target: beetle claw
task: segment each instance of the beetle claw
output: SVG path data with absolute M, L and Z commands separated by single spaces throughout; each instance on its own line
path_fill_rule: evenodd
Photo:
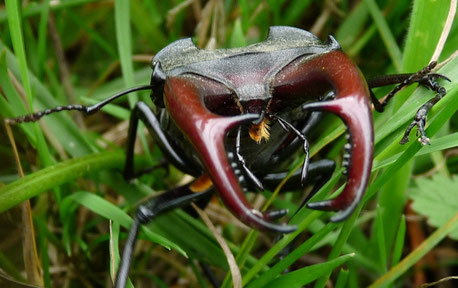
M 254 226 L 257 228 L 262 230 L 276 232 L 285 234 L 293 232 L 298 228 L 294 225 L 276 224 L 269 221 L 274 220 L 282 217 L 287 214 L 288 211 L 286 209 L 269 211 L 263 213 L 257 210 L 251 209 L 246 215 L 245 221 L 251 224 L 250 226 Z
M 327 211 L 331 211 L 333 210 L 331 200 L 325 200 L 323 201 L 307 203 L 306 206 L 307 208 L 311 209 Z
M 321 201 L 317 202 L 314 202 L 306 204 L 306 207 L 310 209 L 326 211 L 335 211 L 336 203 L 336 199 L 339 199 L 337 198 L 333 198 L 335 199 Z M 352 203 L 331 218 L 331 222 L 339 222 L 344 220 L 349 217 L 356 207 L 358 205 L 359 201 L 353 201 Z
M 446 89 L 437 82 L 437 78 L 442 78 L 449 81 L 451 80 L 445 76 L 441 74 L 432 73 L 423 77 L 423 78 L 419 83 L 437 93 L 437 95 L 429 100 L 418 109 L 415 115 L 413 120 L 406 130 L 403 137 L 400 142 L 401 146 L 409 141 L 409 135 L 413 127 L 417 126 L 417 137 L 420 136 L 418 140 L 423 146 L 430 145 L 430 139 L 426 136 L 425 129 L 426 119 L 429 112 L 434 105 L 447 94 Z
M 445 75 L 438 73 L 430 73 L 426 76 L 428 77 L 429 75 L 429 78 L 442 79 L 447 80 L 445 81 L 451 82 L 451 79 Z
M 278 210 L 274 210 L 268 211 L 265 213 L 267 217 L 271 220 L 276 220 L 283 217 L 283 216 L 287 215 L 288 211 L 288 209 L 282 209 Z
M 303 166 L 302 164 L 301 179 L 301 186 L 304 186 L 307 175 L 308 168 L 309 164 L 309 146 L 308 142 L 304 137 L 304 144 L 303 149 L 305 154 L 304 159 Z

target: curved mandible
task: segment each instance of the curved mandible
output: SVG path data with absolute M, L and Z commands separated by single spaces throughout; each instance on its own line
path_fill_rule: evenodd
M 222 200 L 228 209 L 242 222 L 256 229 L 270 230 L 283 233 L 293 232 L 296 226 L 288 226 L 271 223 L 272 220 L 286 214 L 286 211 L 275 211 L 262 213 L 253 209 L 246 199 L 244 194 L 227 158 L 227 153 L 224 147 L 224 138 L 230 129 L 247 121 L 252 121 L 260 117 L 256 114 L 246 114 L 230 117 L 222 117 L 211 112 L 204 106 L 201 94 L 204 88 L 198 85 L 206 85 L 201 81 L 197 81 L 193 76 L 177 76 L 166 79 L 164 90 L 164 101 L 170 115 L 177 125 L 192 144 L 199 156 L 219 193 Z
M 342 51 L 335 50 L 309 59 L 305 58 L 285 68 L 277 77 L 282 80 L 286 79 L 299 87 L 305 87 L 311 91 L 319 90 L 323 87 L 329 87 L 335 91 L 336 99 L 327 101 L 307 103 L 301 108 L 311 111 L 317 110 L 330 112 L 336 114 L 343 120 L 347 127 L 349 135 L 349 143 L 344 147 L 347 153 L 344 158 L 348 170 L 347 183 L 342 193 L 334 199 L 306 204 L 308 208 L 329 211 L 341 211 L 330 220 L 339 221 L 346 219 L 353 211 L 360 201 L 366 189 L 372 168 L 373 146 L 373 133 L 372 116 L 369 99 L 369 93 L 366 82 L 358 69 Z

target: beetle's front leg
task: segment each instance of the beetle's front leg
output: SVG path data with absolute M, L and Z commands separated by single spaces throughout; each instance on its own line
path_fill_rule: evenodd
M 126 149 L 126 161 L 123 174 L 125 179 L 130 180 L 134 177 L 134 148 L 139 120 L 143 121 L 153 138 L 159 146 L 164 154 L 167 160 L 172 162 L 173 165 L 185 173 L 198 177 L 202 172 L 194 162 L 177 152 L 175 148 L 169 140 L 164 132 L 162 131 L 160 123 L 151 109 L 146 103 L 141 101 L 137 102 L 131 114 L 130 118 Z
M 275 224 L 270 221 L 288 213 L 284 210 L 268 212 L 261 212 L 253 209 L 246 199 L 241 187 L 229 162 L 224 145 L 225 136 L 231 128 L 241 125 L 246 122 L 260 119 L 258 114 L 245 114 L 229 117 L 219 116 L 209 111 L 203 103 L 202 96 L 205 92 L 206 86 L 206 80 L 189 75 L 172 77 L 168 78 L 165 85 L 164 94 L 165 103 L 172 118 L 194 147 L 219 193 L 222 200 L 228 209 L 244 223 L 254 228 L 286 233 L 294 231 L 296 227 Z
M 239 164 L 244 170 L 246 174 L 250 180 L 256 187 L 257 188 L 262 191 L 264 190 L 263 184 L 262 183 L 246 165 L 245 158 L 241 155 L 240 151 L 241 147 L 241 128 L 240 126 L 237 132 L 236 141 L 235 153 Z M 235 171 L 235 175 L 240 174 Z
M 273 118 L 277 120 L 284 130 L 288 132 L 291 130 L 295 133 L 298 138 L 302 140 L 303 144 L 304 160 L 301 171 L 301 186 L 304 186 L 305 181 L 307 174 L 309 163 L 309 144 L 304 134 L 303 134 L 298 130 L 290 123 L 278 116 L 273 115 Z
M 375 109 L 379 112 L 383 112 L 384 108 L 393 97 L 397 93 L 405 87 L 415 83 L 417 83 L 437 93 L 437 95 L 421 106 L 415 114 L 414 119 L 406 130 L 400 144 L 404 144 L 408 142 L 408 137 L 413 127 L 417 126 L 417 136 L 420 135 L 419 142 L 423 145 L 429 145 L 430 141 L 425 132 L 426 117 L 432 107 L 441 99 L 445 96 L 447 92 L 446 89 L 437 82 L 438 79 L 444 79 L 450 82 L 451 80 L 447 77 L 441 74 L 431 73 L 437 64 L 437 62 L 431 62 L 431 63 L 416 73 L 398 74 L 382 76 L 367 80 L 370 88 L 384 86 L 394 84 L 399 84 L 389 92 L 383 101 L 381 102 L 377 99 L 371 90 L 371 98 Z
M 420 134 L 420 138 L 417 140 L 423 145 L 430 145 L 430 139 L 426 136 L 425 129 L 426 117 L 432 107 L 441 99 L 445 96 L 447 92 L 445 88 L 439 85 L 436 81 L 437 77 L 433 75 L 439 75 L 441 74 L 431 74 L 423 80 L 425 82 L 419 82 L 423 85 L 436 92 L 437 95 L 421 106 L 416 113 L 412 122 L 406 130 L 404 135 L 399 144 L 404 144 L 408 142 L 408 137 L 412 128 L 417 125 L 417 134 Z M 450 81 L 449 79 L 441 75 L 444 78 Z
M 315 184 L 314 188 L 310 194 L 313 196 L 314 192 L 316 192 L 330 179 L 334 171 L 336 166 L 335 161 L 328 159 L 322 159 L 317 161 L 309 163 L 307 174 L 307 184 Z M 288 169 L 288 171 L 272 173 L 267 174 L 262 177 L 262 182 L 267 189 L 271 190 L 275 190 L 280 183 L 287 177 L 290 172 Z M 285 191 L 297 189 L 301 184 L 302 174 L 302 170 L 296 170 L 290 177 L 286 183 L 282 186 Z

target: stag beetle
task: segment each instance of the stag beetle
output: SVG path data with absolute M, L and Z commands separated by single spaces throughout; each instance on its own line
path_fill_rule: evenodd
M 116 280 L 116 287 L 125 287 L 132 253 L 137 236 L 139 225 L 146 224 L 159 214 L 207 198 L 215 189 L 226 206 L 238 219 L 252 228 L 283 233 L 294 232 L 295 226 L 276 224 L 272 221 L 286 215 L 286 210 L 261 212 L 253 209 L 243 194 L 247 188 L 263 189 L 264 185 L 271 186 L 282 180 L 286 174 L 265 167 L 277 167 L 290 160 L 288 156 L 302 147 L 305 157 L 302 169 L 293 175 L 293 181 L 304 184 L 306 177 L 316 182 L 328 179 L 334 168 L 334 161 L 326 160 L 309 163 L 307 134 L 320 121 L 322 112 L 330 112 L 340 117 L 346 125 L 348 134 L 343 166 L 347 175 L 347 182 L 342 193 L 334 199 L 306 204 L 308 208 L 340 212 L 330 219 L 338 222 L 348 217 L 358 204 L 366 188 L 370 176 L 373 152 L 373 137 L 371 101 L 379 112 L 401 88 L 417 82 L 438 94 L 419 109 L 412 123 L 407 129 L 401 143 L 405 143 L 412 128 L 417 125 L 421 144 L 430 144 L 424 130 L 426 116 L 431 107 L 447 93 L 437 82 L 438 78 L 449 79 L 441 74 L 429 73 L 437 63 L 432 63 L 417 73 L 382 76 L 366 82 L 359 70 L 341 50 L 339 43 L 331 36 L 324 44 L 314 35 L 306 31 L 290 27 L 271 27 L 267 38 L 262 42 L 241 48 L 209 50 L 198 49 L 190 38 L 176 41 L 164 48 L 152 59 L 151 66 L 153 70 L 150 85 L 141 86 L 124 91 L 92 106 L 72 105 L 62 106 L 9 120 L 16 123 L 35 121 L 48 114 L 65 110 L 79 110 L 86 114 L 93 114 L 106 104 L 128 93 L 139 90 L 151 90 L 151 97 L 158 109 L 155 114 L 145 102 L 137 102 L 130 116 L 124 173 L 126 179 L 134 178 L 133 154 L 138 122 L 143 121 L 168 160 L 182 171 L 197 178 L 191 183 L 168 191 L 139 206 L 129 234 Z M 379 102 L 369 88 L 399 83 L 383 102 Z

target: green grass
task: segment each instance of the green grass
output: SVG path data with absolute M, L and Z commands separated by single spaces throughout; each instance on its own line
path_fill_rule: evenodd
M 458 144 L 458 62 L 456 58 L 438 70 L 453 81 L 442 82 L 449 94 L 434 107 L 427 119 L 427 131 L 432 145 L 424 148 L 414 139 L 415 127 L 408 145 L 397 144 L 419 106 L 432 97 L 433 93 L 423 88 L 403 90 L 382 114 L 374 112 L 375 147 L 373 174 L 365 196 L 353 215 L 343 223 L 329 223 L 330 213 L 302 209 L 290 220 L 299 229 L 277 241 L 272 235 L 242 229 L 227 217 L 222 220 L 210 217 L 219 226 L 241 269 L 243 285 L 247 287 L 301 287 L 305 285 L 324 287 L 329 280 L 337 287 L 399 287 L 415 285 L 414 273 L 423 273 L 431 283 L 456 270 L 456 260 L 437 253 L 438 249 L 455 249 L 454 240 L 441 241 L 458 228 L 457 216 L 433 227 L 427 225 L 428 211 L 418 211 L 424 216 L 419 223 L 404 215 L 410 192 L 418 188 L 416 179 L 428 178 L 433 174 L 440 174 L 447 178 L 458 172 L 458 158 L 454 152 Z M 146 197 L 175 186 L 185 176 L 171 166 L 169 173 L 160 168 L 130 184 L 121 177 L 127 129 L 115 130 L 127 126 L 129 108 L 139 99 L 150 102 L 148 92 L 140 92 L 107 106 L 103 111 L 80 121 L 75 113 L 59 113 L 45 118 L 38 124 L 13 125 L 13 132 L 25 177 L 19 179 L 12 149 L 3 126 L 0 132 L 0 180 L 0 267 L 12 280 L 30 283 L 24 273 L 27 268 L 42 269 L 44 286 L 53 287 L 66 283 L 71 287 L 110 287 L 113 259 L 118 259 L 135 207 Z M 172 15 L 167 15 L 180 1 L 111 1 L 66 0 L 56 5 L 49 1 L 32 2 L 22 7 L 20 1 L 7 0 L 0 10 L 0 119 L 70 103 L 92 104 L 128 87 L 150 83 L 149 59 L 162 48 L 178 38 L 193 37 L 199 47 L 205 47 L 211 35 L 216 35 L 217 47 L 238 47 L 261 41 L 272 25 L 288 25 L 310 30 L 326 8 L 321 1 L 213 1 L 218 9 L 205 9 L 202 2 L 199 26 L 194 6 L 190 5 Z M 330 34 L 334 35 L 367 77 L 383 74 L 415 71 L 428 64 L 436 46 L 448 12 L 449 1 L 420 0 L 413 5 L 405 1 L 343 1 L 336 4 L 339 12 L 332 12 L 317 32 L 321 40 Z M 130 277 L 135 287 L 150 286 L 166 287 L 179 282 L 191 287 L 210 286 L 199 263 L 208 264 L 224 287 L 232 287 L 227 261 L 222 250 L 203 222 L 178 209 L 160 217 L 142 230 Z M 327 198 L 342 190 L 341 164 L 344 126 L 330 116 L 319 125 L 322 132 L 311 143 L 312 158 L 334 158 L 339 166 L 331 179 L 316 195 L 316 200 Z M 21 241 L 22 218 L 16 205 L 30 199 L 39 261 L 24 265 L 22 253 L 32 248 Z M 162 153 L 147 134 L 141 133 L 137 169 L 162 161 Z M 299 191 L 284 191 L 272 200 L 271 206 L 296 210 L 304 194 Z M 439 61 L 447 59 L 458 47 L 458 25 L 454 24 Z M 410 231 L 417 224 L 425 241 L 417 248 L 411 245 L 420 235 Z M 428 252 L 436 256 L 435 267 L 418 261 Z M 292 251 L 280 261 L 276 255 L 291 243 L 295 244 Z M 211 212 L 221 214 L 225 207 L 212 205 Z M 382 88 L 375 90 L 377 97 L 381 97 L 389 90 Z M 278 191 L 266 191 L 263 195 L 268 199 Z M 299 155 L 291 170 L 297 169 L 301 160 Z M 68 100 L 72 90 L 76 100 Z M 195 31 L 197 26 L 209 30 Z M 61 72 L 65 65 L 69 74 Z M 288 267 L 291 272 L 282 274 Z

